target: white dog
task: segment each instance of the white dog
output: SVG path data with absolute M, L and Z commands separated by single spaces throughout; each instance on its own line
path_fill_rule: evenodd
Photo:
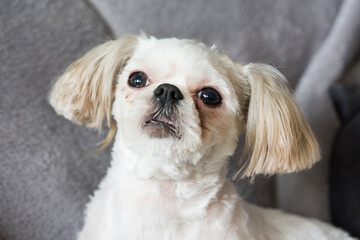
M 291 240 L 341 240 L 352 239 L 347 233 L 318 221 L 285 214 L 276 210 L 263 209 L 245 202 L 239 197 L 233 185 L 226 177 L 228 158 L 234 153 L 240 133 L 246 131 L 243 166 L 237 175 L 252 177 L 257 174 L 271 174 L 297 171 L 309 167 L 320 158 L 318 145 L 309 126 L 292 98 L 283 75 L 271 66 L 260 64 L 242 65 L 233 61 L 214 47 L 208 48 L 203 44 L 191 40 L 161 39 L 129 36 L 115 41 L 110 41 L 94 49 L 72 64 L 53 86 L 49 99 L 56 112 L 77 123 L 100 129 L 105 118 L 110 129 L 108 136 L 103 143 L 103 148 L 115 137 L 111 166 L 87 208 L 84 228 L 79 235 L 80 240 L 192 239 Z

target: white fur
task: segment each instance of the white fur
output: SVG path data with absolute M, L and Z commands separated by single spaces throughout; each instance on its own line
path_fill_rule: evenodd
M 96 62 L 98 68 L 86 70 L 84 65 L 78 74 L 75 66 L 62 77 L 51 93 L 50 102 L 58 112 L 78 123 L 91 123 L 90 127 L 99 127 L 99 116 L 104 118 L 108 110 L 104 109 L 104 114 L 92 118 L 91 109 L 86 109 L 86 116 L 80 114 L 83 108 L 91 108 L 94 100 L 97 109 L 102 106 L 99 98 L 107 98 L 107 103 L 103 108 L 107 108 L 112 91 L 108 90 L 108 96 L 102 96 L 104 90 L 114 85 L 111 111 L 118 128 L 113 149 L 111 166 L 87 207 L 85 225 L 79 236 L 78 240 L 163 239 L 181 239 L 302 240 L 340 240 L 352 239 L 348 234 L 327 224 L 283 213 L 279 211 L 260 208 L 245 202 L 239 197 L 232 183 L 226 178 L 227 160 L 234 152 L 238 138 L 245 129 L 250 136 L 248 150 L 255 149 L 262 160 L 249 163 L 244 175 L 251 176 L 261 172 L 267 174 L 297 170 L 311 166 L 318 158 L 317 144 L 306 122 L 298 110 L 286 88 L 282 85 L 283 76 L 274 69 L 265 65 L 239 65 L 215 49 L 189 40 L 167 39 L 159 40 L 154 38 L 138 37 L 126 52 L 128 59 L 113 58 L 121 64 L 114 80 L 104 80 L 108 86 L 98 93 L 92 89 L 93 97 L 77 103 L 78 96 L 60 95 L 62 86 L 69 81 L 74 82 L 85 71 L 89 71 L 87 87 L 91 88 L 92 76 L 103 76 L 95 80 L 97 84 L 106 74 L 92 74 L 101 68 L 101 63 Z M 179 102 L 176 118 L 181 137 L 154 138 L 148 135 L 142 126 L 145 118 L 153 109 L 153 90 L 162 83 L 169 83 L 178 87 L 185 98 Z M 198 99 L 197 92 L 205 87 L 211 87 L 220 92 L 223 101 L 220 107 L 210 108 Z M 150 85 L 137 89 L 130 87 L 127 82 L 130 74 L 137 71 L 145 72 L 150 80 Z M 113 45 L 112 54 L 118 50 L 115 46 L 123 46 L 124 41 L 120 44 L 107 44 L 107 51 Z M 78 61 L 88 63 L 95 54 L 91 54 Z M 256 125 L 261 126 L 262 132 L 252 130 Z M 272 145 L 278 145 L 278 150 L 271 152 Z M 289 144 L 297 144 L 298 150 Z M 253 99 L 262 99 L 258 104 Z

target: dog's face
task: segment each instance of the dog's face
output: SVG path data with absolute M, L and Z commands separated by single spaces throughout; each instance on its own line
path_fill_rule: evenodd
M 117 84 L 112 112 L 121 132 L 130 148 L 144 146 L 141 150 L 147 152 L 147 148 L 159 153 L 173 154 L 179 151 L 183 156 L 197 152 L 205 152 L 211 148 L 222 146 L 222 152 L 230 155 L 234 151 L 238 134 L 238 120 L 241 115 L 239 105 L 235 91 L 229 79 L 218 68 L 224 66 L 216 66 L 212 59 L 214 54 L 204 46 L 194 42 L 174 39 L 157 40 L 153 39 L 139 39 L 138 45 L 121 73 L 117 76 Z
M 309 127 L 293 101 L 285 85 L 283 76 L 274 68 L 261 64 L 251 64 L 244 66 L 236 63 L 214 48 L 208 48 L 204 45 L 190 40 L 167 39 L 159 40 L 154 38 L 136 37 L 129 37 L 106 43 L 93 50 L 73 64 L 57 82 L 50 95 L 50 101 L 57 112 L 78 123 L 84 123 L 91 127 L 101 127 L 103 119 L 107 117 L 109 126 L 112 117 L 118 126 L 116 147 L 125 148 L 142 159 L 144 169 L 156 166 L 170 175 L 175 172 L 168 169 L 186 169 L 188 174 L 193 169 L 212 165 L 214 169 L 224 166 L 226 157 L 232 155 L 237 145 L 237 140 L 242 131 L 246 130 L 245 151 L 249 158 L 243 175 L 250 176 L 259 173 L 289 172 L 310 166 L 319 156 L 317 144 Z

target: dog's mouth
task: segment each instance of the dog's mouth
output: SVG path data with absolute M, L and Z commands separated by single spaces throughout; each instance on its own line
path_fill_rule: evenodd
M 175 114 L 171 114 L 170 116 L 164 113 L 163 109 L 159 109 L 148 116 L 145 120 L 143 125 L 146 131 L 149 135 L 150 137 L 159 138 L 163 138 L 172 136 L 173 137 L 179 138 L 181 137 L 179 133 L 178 125 L 176 120 L 176 116 Z

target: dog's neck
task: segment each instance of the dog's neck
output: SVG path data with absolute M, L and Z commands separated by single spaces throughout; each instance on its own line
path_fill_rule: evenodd
M 178 238 L 179 228 L 190 229 L 194 223 L 200 224 L 209 217 L 215 219 L 221 214 L 225 219 L 231 219 L 236 209 L 241 209 L 235 187 L 226 177 L 227 167 L 225 157 L 221 159 L 217 153 L 221 152 L 216 149 L 203 155 L 189 155 L 199 159 L 160 159 L 156 156 L 165 154 L 159 153 L 140 152 L 140 148 L 134 151 L 118 135 L 113 147 L 113 159 L 106 176 L 100 185 L 97 199 L 101 199 L 101 204 L 105 203 L 111 218 L 117 219 L 121 216 L 118 224 L 128 226 L 128 221 L 136 222 L 136 229 L 128 229 L 132 235 L 140 229 L 147 234 L 152 234 L 153 230 L 163 226 L 167 229 L 172 229 L 176 235 L 170 239 Z M 180 168 L 182 160 L 186 160 L 187 164 L 183 164 L 185 170 Z M 247 219 L 246 214 L 242 213 L 236 216 Z M 196 166 L 191 165 L 196 162 Z M 164 168 L 163 164 L 168 164 Z
M 193 199 L 201 196 L 203 200 L 209 201 L 222 191 L 226 182 L 227 164 L 226 157 L 223 156 L 223 159 L 219 160 L 219 156 L 211 151 L 204 155 L 197 153 L 186 155 L 195 159 L 181 159 L 177 158 L 177 154 L 171 155 L 166 159 L 164 153 L 160 153 L 148 151 L 134 151 L 126 145 L 122 138 L 117 136 L 113 149 L 113 159 L 108 174 L 121 176 L 121 181 L 132 182 L 144 186 L 150 184 L 152 188 L 157 188 L 161 196 L 161 191 L 165 191 L 175 198 L 182 199 Z M 194 166 L 195 162 L 198 165 Z

